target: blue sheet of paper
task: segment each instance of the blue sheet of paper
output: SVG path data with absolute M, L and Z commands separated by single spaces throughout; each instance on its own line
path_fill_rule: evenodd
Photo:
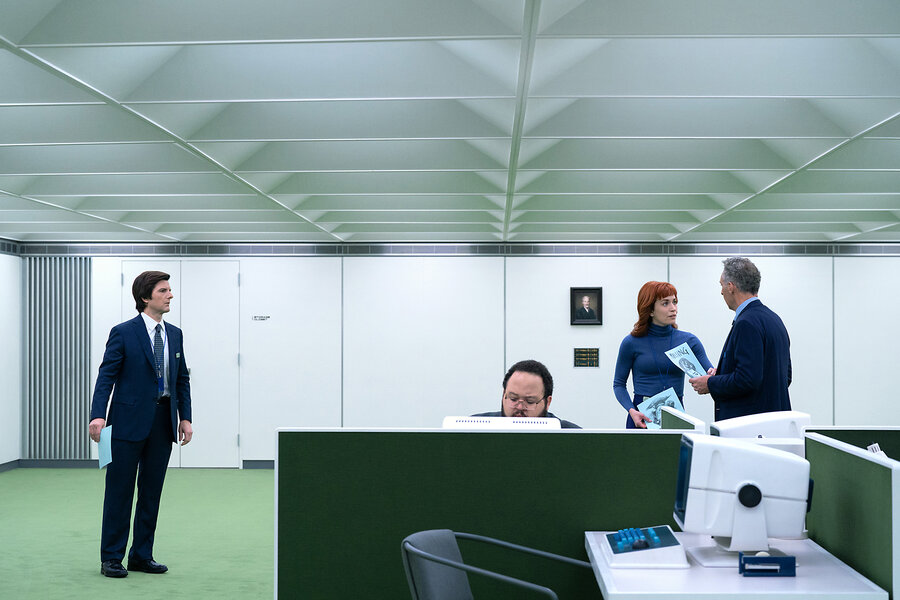
M 101 429 L 99 445 L 99 467 L 101 469 L 112 461 L 111 438 L 112 429 L 111 431 L 111 425 Z

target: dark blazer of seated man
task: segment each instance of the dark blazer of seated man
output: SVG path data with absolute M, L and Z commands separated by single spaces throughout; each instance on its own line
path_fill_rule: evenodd
M 545 365 L 535 360 L 523 360 L 513 365 L 507 372 L 503 381 L 503 392 L 501 398 L 501 411 L 480 413 L 472 416 L 499 417 L 546 417 L 559 419 L 563 429 L 581 429 L 578 425 L 569 421 L 561 419 L 548 411 L 552 399 L 553 379 Z

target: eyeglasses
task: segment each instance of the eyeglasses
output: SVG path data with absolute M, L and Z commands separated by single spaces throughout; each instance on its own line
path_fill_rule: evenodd
M 507 393 L 506 398 L 512 405 L 523 403 L 529 406 L 533 406 L 539 403 L 545 399 L 542 396 L 541 398 L 528 396 L 526 397 L 520 397 L 508 394 Z

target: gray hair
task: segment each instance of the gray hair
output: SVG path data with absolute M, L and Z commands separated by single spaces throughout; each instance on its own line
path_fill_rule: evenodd
M 740 291 L 756 295 L 758 292 L 761 280 L 761 275 L 757 267 L 748 259 L 740 257 L 733 257 L 724 259 L 723 282 L 732 282 Z

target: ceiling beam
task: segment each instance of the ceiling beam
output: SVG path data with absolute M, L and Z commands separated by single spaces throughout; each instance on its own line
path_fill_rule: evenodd
M 502 236 L 503 242 L 508 240 L 510 222 L 515 196 L 517 171 L 524 127 L 525 114 L 533 64 L 541 4 L 541 0 L 526 0 L 524 14 L 523 36 L 521 45 L 516 94 L 516 102 L 512 133 L 507 183 L 505 212 Z
M 234 172 L 229 168 L 177 134 L 132 108 L 122 103 L 100 90 L 70 74 L 29 51 L 20 47 L 0 34 L 0 48 L 7 50 L 16 56 L 38 67 L 71 84 L 101 100 L 108 105 L 115 107 L 155 129 L 160 132 L 170 140 L 193 155 L 209 163 L 222 174 L 234 181 L 246 187 L 254 193 L 269 200 L 297 218 L 331 237 L 338 242 L 343 240 L 290 208 Z M 85 215 L 96 218 L 94 215 Z
M 879 128 L 888 124 L 900 118 L 900 112 L 898 112 L 838 143 L 794 170 L 730 207 L 673 237 L 666 241 L 677 242 L 679 238 L 697 230 L 708 224 L 718 221 L 722 216 L 730 213 L 750 201 L 764 194 L 798 174 L 805 171 L 849 144 L 868 135 Z M 837 238 L 833 241 L 843 241 L 860 234 L 854 234 Z

